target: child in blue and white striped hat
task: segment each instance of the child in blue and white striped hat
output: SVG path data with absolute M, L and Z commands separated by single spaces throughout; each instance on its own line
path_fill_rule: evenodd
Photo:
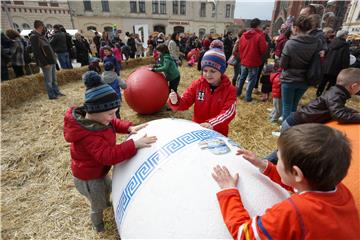
M 235 116 L 236 112 L 235 104 L 236 102 L 236 91 L 235 87 L 231 85 L 229 78 L 224 74 L 226 69 L 226 59 L 223 51 L 219 48 L 214 48 L 207 51 L 204 55 L 201 61 L 201 65 L 202 75 L 189 86 L 181 97 L 177 93 L 173 92 L 170 93 L 168 103 L 172 110 L 177 111 L 183 111 L 189 109 L 194 103 L 194 108 L 193 121 L 200 124 L 203 127 L 212 129 L 226 136 L 228 133 L 228 125 Z

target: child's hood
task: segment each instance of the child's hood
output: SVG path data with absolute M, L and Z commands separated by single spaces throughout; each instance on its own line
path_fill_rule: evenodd
M 102 79 L 105 83 L 109 84 L 111 83 L 118 78 L 117 74 L 113 71 L 104 71 L 102 74 Z
M 64 137 L 67 142 L 76 142 L 86 137 L 90 134 L 93 134 L 94 131 L 99 131 L 104 130 L 111 127 L 112 126 L 107 126 L 92 120 L 86 119 L 85 118 L 86 113 L 84 109 L 84 107 L 79 107 L 77 108 L 73 107 L 69 109 L 68 109 L 65 115 L 64 120 Z

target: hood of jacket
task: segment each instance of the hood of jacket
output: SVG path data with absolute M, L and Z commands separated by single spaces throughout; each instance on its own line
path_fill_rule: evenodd
M 113 71 L 104 71 L 102 74 L 102 79 L 105 83 L 109 84 L 111 83 L 118 78 L 117 74 Z
M 100 131 L 109 128 L 111 128 L 111 124 L 107 126 L 95 121 L 87 119 L 85 119 L 86 111 L 85 113 L 84 107 L 73 107 L 69 109 L 68 109 L 65 115 L 64 120 L 64 137 L 67 142 L 76 142 L 91 134 L 91 131 Z
M 256 28 L 252 28 L 243 34 L 246 39 L 250 39 L 254 37 L 259 34 L 260 34 L 264 33 L 260 30 Z

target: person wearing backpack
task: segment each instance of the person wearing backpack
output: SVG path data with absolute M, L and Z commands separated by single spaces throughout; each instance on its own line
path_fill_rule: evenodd
M 308 34 L 308 32 L 312 27 L 310 19 L 305 16 L 301 16 L 295 21 L 292 29 L 294 36 L 286 42 L 281 55 L 280 62 L 280 66 L 283 70 L 281 76 L 282 108 L 282 119 L 285 120 L 289 116 L 291 112 L 296 112 L 298 104 L 301 98 L 309 87 L 307 80 L 308 70 L 315 53 L 318 54 L 319 50 L 319 44 L 317 38 Z

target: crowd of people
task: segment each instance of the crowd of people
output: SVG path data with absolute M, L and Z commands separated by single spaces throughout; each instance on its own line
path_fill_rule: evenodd
M 214 166 L 213 177 L 222 190 L 217 195 L 225 223 L 234 238 L 245 239 L 271 238 L 276 239 L 323 239 L 334 238 L 355 239 L 360 237 L 359 216 L 350 192 L 341 182 L 350 166 L 351 154 L 350 144 L 343 134 L 324 125 L 328 121 L 333 120 L 343 123 L 360 123 L 360 111 L 345 106 L 347 100 L 360 91 L 360 69 L 350 66 L 350 46 L 346 41 L 348 32 L 344 30 L 321 29 L 319 16 L 314 7 L 310 5 L 302 9 L 298 18 L 290 18 L 281 28 L 277 39 L 270 37 L 269 26 L 261 26 L 261 21 L 255 17 L 250 24 L 250 28 L 239 32 L 235 39 L 230 32 L 218 37 L 207 35 L 201 40 L 194 34 L 189 35 L 174 33 L 166 37 L 162 32 L 148 38 L 146 54 L 154 57 L 157 63 L 149 67 L 150 71 L 163 72 L 169 84 L 168 110 L 183 111 L 194 105 L 193 122 L 227 136 L 229 132 L 229 125 L 236 115 L 236 102 L 242 98 L 242 89 L 246 84 L 245 103 L 254 102 L 253 95 L 261 84 L 262 100 L 267 101 L 272 98 L 274 107 L 270 115 L 270 121 L 282 123 L 281 134 L 278 140 L 278 149 L 263 159 L 258 158 L 255 153 L 242 149 L 237 152 L 272 180 L 294 194 L 289 198 L 267 210 L 263 215 L 251 218 L 242 203 L 239 191 L 236 187 L 239 177 L 231 174 L 225 166 Z M 63 96 L 56 83 L 56 68 L 57 60 L 63 69 L 72 68 L 71 59 L 75 56 L 82 66 L 89 65 L 89 70 L 82 76 L 86 87 L 84 106 L 68 108 L 64 121 L 64 137 L 71 145 L 71 166 L 76 189 L 89 200 L 91 207 L 90 219 L 96 232 L 104 232 L 103 210 L 109 206 L 110 182 L 108 175 L 111 166 L 129 159 L 136 154 L 138 149 L 150 146 L 157 141 L 156 136 L 144 136 L 135 141 L 127 140 L 119 144 L 116 143 L 116 133 L 126 133 L 135 134 L 147 124 L 133 126 L 130 122 L 120 119 L 121 89 L 126 88 L 126 82 L 121 80 L 121 61 L 145 55 L 145 49 L 139 35 L 126 32 L 124 39 L 120 39 L 120 32 L 111 38 L 105 31 L 101 36 L 96 31 L 94 38 L 89 42 L 78 32 L 73 41 L 61 25 L 54 25 L 54 31 L 49 35 L 42 21 L 36 21 L 27 42 L 14 31 L 7 31 L 6 36 L 2 34 L 2 52 L 13 52 L 11 63 L 17 76 L 23 75 L 22 67 L 27 62 L 19 56 L 25 54 L 27 46 L 30 46 L 36 62 L 43 72 L 49 99 L 54 99 Z M 179 67 L 185 59 L 192 68 L 196 63 L 201 75 L 189 85 L 181 96 L 177 90 L 181 77 Z M 310 86 L 317 86 L 317 98 L 298 110 L 299 101 Z M 234 75 L 230 79 L 225 72 L 229 64 L 234 67 Z M 104 71 L 101 76 L 100 61 L 104 63 Z M 311 78 L 316 73 L 316 82 Z M 322 70 L 313 73 L 311 69 Z M 72 51 L 74 45 L 77 53 Z

